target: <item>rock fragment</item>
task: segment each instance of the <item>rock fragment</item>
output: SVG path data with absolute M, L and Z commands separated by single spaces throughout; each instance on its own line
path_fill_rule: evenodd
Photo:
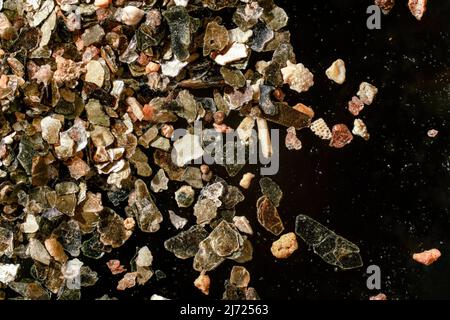
M 250 274 L 246 268 L 242 266 L 233 266 L 230 276 L 230 283 L 235 286 L 239 288 L 247 288 L 249 284 L 250 280 Z
M 284 227 L 281 219 L 276 208 L 267 196 L 263 196 L 258 199 L 257 204 L 257 218 L 259 223 L 268 231 L 275 235 L 281 234 L 284 229 Z
M 316 254 L 329 264 L 336 266 L 344 270 L 358 268 L 363 265 L 358 246 L 344 238 L 336 234 L 315 220 L 305 215 L 298 215 L 296 218 L 295 233 L 301 237 L 307 244 L 311 246 Z
M 127 271 L 126 270 L 121 264 L 119 260 L 113 259 L 114 260 L 110 260 L 106 263 L 108 267 L 113 275 L 119 274 Z
M 42 138 L 48 142 L 50 144 L 54 144 L 58 143 L 59 137 L 59 133 L 62 126 L 61 122 L 58 120 L 50 116 L 47 116 L 41 120 L 41 122 Z
M 105 35 L 105 33 L 103 29 L 99 24 L 96 24 L 91 27 L 85 30 L 81 37 L 84 47 L 88 47 L 93 44 L 96 43 L 100 42 Z
M 195 279 L 194 284 L 203 294 L 208 295 L 209 295 L 209 289 L 211 281 L 209 276 L 205 273 L 200 273 L 200 275 Z
M 94 3 L 95 6 L 101 8 L 105 8 L 105 9 L 109 7 L 109 6 L 112 2 L 112 0 L 95 0 Z
M 287 14 L 285 10 L 279 6 L 275 6 L 273 9 L 268 12 L 267 11 L 263 14 L 262 18 L 265 23 L 272 29 L 275 31 L 277 31 L 283 28 L 287 25 L 289 19 Z
M 238 7 L 237 8 L 233 16 L 233 21 L 238 27 L 244 31 L 251 29 L 258 21 L 258 19 L 263 15 L 264 9 L 255 1 L 254 1 Z
M 282 74 L 284 83 L 289 85 L 291 89 L 300 93 L 307 91 L 314 85 L 313 75 L 303 64 L 299 63 L 300 64 L 295 64 L 288 60 L 287 62 L 287 66 L 281 69 Z
M 408 6 L 410 10 L 410 11 L 415 18 L 420 21 L 422 18 L 427 8 L 427 0 L 408 0 Z
M 168 239 L 164 242 L 164 246 L 166 250 L 173 253 L 177 258 L 183 259 L 187 259 L 195 256 L 199 248 L 199 244 L 208 236 L 208 232 L 200 225 L 194 225 L 190 229 L 181 232 L 173 237 Z
M 232 225 L 225 221 L 221 221 L 214 229 L 207 238 L 199 243 L 199 249 L 194 258 L 194 269 L 198 271 L 209 271 L 214 269 L 222 263 L 225 258 L 232 258 L 234 254 L 240 251 L 244 248 L 244 240 L 237 230 Z
M 212 219 L 214 219 L 217 215 L 217 208 L 215 205 L 213 200 L 209 199 L 201 199 L 195 204 L 194 209 L 194 216 L 196 216 L 196 223 L 200 225 L 210 223 Z
M 73 290 L 79 290 L 81 287 L 81 269 L 83 265 L 83 262 L 76 258 L 66 262 L 63 266 L 61 270 L 63 276 L 66 281 L 66 285 L 68 289 Z
M 100 220 L 97 227 L 97 230 L 100 234 L 100 241 L 105 245 L 117 248 L 121 246 L 128 240 L 132 233 L 131 231 L 126 229 L 124 225 L 124 220 L 116 213 L 110 209 L 104 209 L 100 216 Z
M 152 191 L 157 193 L 168 189 L 168 184 L 169 180 L 166 176 L 163 169 L 160 169 L 151 181 L 151 189 Z
M 172 210 L 168 210 L 169 212 L 169 217 L 170 221 L 175 228 L 178 229 L 182 229 L 187 224 L 188 220 L 175 214 Z
M 51 258 L 49 254 L 43 244 L 38 240 L 34 238 L 31 238 L 29 242 L 28 248 L 27 251 L 32 259 L 41 263 L 45 265 L 49 265 L 50 263 Z
M 281 125 L 287 127 L 294 127 L 298 130 L 310 126 L 312 116 L 311 118 L 309 112 L 307 113 L 300 111 L 296 108 L 291 107 L 285 103 L 279 102 L 274 102 L 279 112 L 275 115 L 269 115 L 261 112 L 256 115 L 259 116 L 267 120 Z M 254 108 L 248 105 L 247 106 L 243 106 L 240 110 L 241 113 L 245 115 L 252 115 Z
M 331 66 L 326 70 L 326 74 L 328 78 L 338 84 L 343 84 L 345 81 L 346 77 L 346 73 L 345 62 L 341 59 L 337 59 L 337 60 L 333 62 Z
M 173 77 L 177 77 L 178 75 L 184 67 L 188 65 L 188 62 L 181 61 L 179 60 L 175 57 L 173 57 L 173 59 L 166 61 L 163 63 L 161 63 L 161 70 L 162 74 L 173 78 Z
M 176 58 L 181 61 L 185 61 L 189 58 L 190 54 L 188 49 L 191 43 L 192 25 L 191 19 L 185 7 L 179 6 L 172 6 L 167 10 L 163 12 L 163 17 L 167 20 L 171 33 L 171 44 L 173 52 Z
M 85 81 L 88 82 L 93 83 L 100 87 L 102 87 L 105 80 L 105 71 L 102 64 L 97 60 L 90 60 L 86 67 L 87 71 L 85 77 Z
M 251 41 L 251 49 L 256 52 L 261 52 L 265 49 L 266 44 L 274 38 L 274 31 L 264 23 L 257 23 L 255 27 L 253 29 L 253 35 Z
M 88 164 L 83 160 L 78 157 L 73 157 L 68 163 L 68 167 L 71 177 L 77 180 L 88 175 L 90 172 L 90 168 Z
M 140 229 L 144 232 L 150 232 L 150 233 L 158 231 L 161 223 L 163 219 L 162 215 L 152 198 L 144 181 L 139 179 L 135 181 L 135 189 L 129 197 L 127 211 L 134 215 L 135 218 Z
M 185 185 L 181 187 L 175 192 L 175 199 L 179 208 L 186 208 L 190 206 L 191 206 L 194 201 L 195 192 L 193 188 L 190 186 Z
M 126 6 L 121 10 L 120 15 L 120 20 L 125 24 L 131 26 L 137 25 L 141 20 L 145 14 L 145 11 L 142 10 L 134 6 Z
M 260 179 L 259 183 L 261 190 L 262 193 L 268 198 L 269 198 L 272 203 L 275 207 L 278 207 L 283 196 L 283 193 L 281 189 L 278 184 L 274 182 L 271 178 L 267 177 L 264 177 Z
M 228 45 L 229 41 L 229 36 L 228 32 L 226 28 L 218 24 L 218 23 L 214 21 L 207 24 L 205 33 L 204 37 L 203 54 L 205 56 L 209 55 L 213 51 L 221 51 Z
M 126 100 L 126 102 L 135 118 L 137 118 L 137 120 L 142 121 L 144 118 L 143 108 L 141 104 L 138 102 L 136 98 L 132 97 L 128 97 Z
M 0 263 L 0 283 L 7 285 L 15 280 L 16 277 L 20 266 L 19 264 L 6 264 Z
M 153 261 L 153 257 L 151 252 L 147 246 L 143 246 L 145 247 L 140 248 L 137 254 L 137 257 L 135 262 L 138 267 L 149 267 L 151 266 Z
M 435 129 L 431 129 L 427 131 L 427 136 L 431 138 L 435 138 L 438 135 L 439 131 Z
M 35 27 L 41 24 L 50 14 L 53 10 L 55 6 L 55 4 L 53 0 L 47 0 L 45 1 L 44 1 L 39 9 L 35 14 L 30 22 L 30 27 Z
M 381 293 L 378 294 L 374 296 L 369 297 L 369 300 L 387 300 L 387 296 L 385 294 Z
M 337 124 L 333 126 L 332 131 L 332 137 L 330 142 L 330 146 L 336 148 L 342 148 L 353 140 L 353 135 L 345 124 Z
M 412 257 L 417 262 L 422 264 L 426 266 L 428 266 L 432 264 L 438 260 L 441 256 L 441 252 L 437 249 L 433 248 L 433 249 L 423 251 L 423 252 L 418 253 L 414 253 Z
M 388 14 L 393 8 L 395 4 L 395 0 L 375 0 L 375 4 L 381 9 L 384 14 Z
M 357 93 L 357 95 L 362 102 L 366 105 L 371 105 L 374 99 L 378 92 L 377 88 L 371 84 L 366 82 L 362 82 L 360 85 L 359 90 Z
M 366 140 L 369 140 L 370 136 L 370 135 L 367 130 L 367 128 L 364 122 L 360 119 L 355 119 L 354 121 L 354 125 L 352 131 L 353 134 L 361 137 Z
M 298 111 L 308 116 L 312 119 L 313 118 L 315 114 L 313 109 L 311 107 L 307 106 L 302 103 L 297 103 L 296 105 L 292 107 L 293 109 Z
M 245 173 L 239 183 L 240 186 L 245 189 L 249 189 L 251 182 L 255 176 L 255 175 L 249 172 L 250 173 Z
M 298 245 L 295 234 L 291 232 L 281 236 L 279 239 L 274 242 L 273 243 L 271 247 L 271 251 L 274 256 L 279 259 L 285 259 L 289 257 L 298 249 Z
M 110 125 L 110 119 L 108 115 L 104 112 L 104 109 L 98 100 L 92 99 L 88 101 L 88 102 L 85 106 L 87 117 L 90 123 L 107 127 L 111 126 Z
M 285 141 L 286 148 L 289 150 L 299 150 L 302 148 L 302 144 L 300 140 L 298 138 L 296 134 L 296 131 L 294 127 L 289 127 L 287 130 Z
M 227 191 L 223 197 L 223 207 L 230 210 L 235 208 L 236 205 L 241 202 L 244 201 L 245 198 L 241 191 L 237 187 L 230 185 L 229 185 L 227 189 Z
M 275 89 L 274 87 L 265 85 L 260 85 L 259 88 L 260 96 L 259 101 L 259 105 L 261 109 L 265 114 L 270 115 L 275 115 L 278 113 L 278 109 L 276 105 L 272 102 L 271 97 L 272 93 Z
M 235 88 L 241 88 L 245 86 L 246 84 L 246 79 L 242 72 L 239 70 L 232 69 L 230 68 L 223 67 L 219 70 L 224 79 L 225 83 Z M 218 124 L 222 124 L 222 121 L 217 121 L 215 118 L 215 123 Z M 214 114 L 217 116 L 217 113 Z
M 253 235 L 253 231 L 249 221 L 248 220 L 245 216 L 234 216 L 233 218 L 233 222 L 236 227 L 240 232 L 245 233 L 252 235 Z
M 117 290 L 121 291 L 134 287 L 136 284 L 136 280 L 138 273 L 136 272 L 129 272 L 124 275 L 124 277 L 118 282 L 117 289 Z
M 215 58 L 215 62 L 220 65 L 224 66 L 233 62 L 235 62 L 245 58 L 248 57 L 249 53 L 249 49 L 245 44 L 239 43 L 233 43 L 229 49 L 224 53 L 222 54 L 218 54 Z
M 27 234 L 31 234 L 37 232 L 39 229 L 39 225 L 37 221 L 35 216 L 32 214 L 27 214 L 25 220 L 25 222 L 21 224 L 21 231 Z
M 363 110 L 364 106 L 364 104 L 358 97 L 354 96 L 353 95 L 352 100 L 351 99 L 348 103 L 348 109 L 354 116 L 358 116 L 361 111 Z
M 68 260 L 68 258 L 64 251 L 64 249 L 60 242 L 55 238 L 52 237 L 45 240 L 44 245 L 45 243 L 45 247 L 49 253 L 57 262 L 64 263 Z

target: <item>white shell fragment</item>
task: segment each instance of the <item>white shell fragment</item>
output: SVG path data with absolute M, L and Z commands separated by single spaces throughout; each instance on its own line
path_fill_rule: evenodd
M 247 145 L 250 142 L 253 131 L 254 133 L 253 129 L 255 125 L 255 120 L 254 118 L 250 116 L 246 116 L 241 122 L 236 130 L 236 132 L 241 142 Z
M 150 298 L 150 300 L 170 300 L 162 296 L 155 294 L 153 294 Z
M 97 60 L 90 60 L 86 67 L 87 71 L 85 78 L 85 81 L 96 84 L 97 86 L 102 87 L 104 82 L 105 76 L 105 71 L 101 63 Z
M 49 42 L 51 38 L 52 32 L 56 25 L 56 10 L 55 9 L 43 24 L 41 28 L 42 36 L 41 41 L 40 39 L 39 47 L 42 47 L 46 46 Z
M 229 30 L 229 41 L 232 43 L 236 42 L 237 43 L 247 43 L 250 38 L 253 34 L 253 30 L 243 31 L 239 28 L 234 28 L 236 29 Z
M 370 138 L 370 134 L 368 133 L 367 128 L 362 119 L 355 119 L 354 122 L 354 128 L 353 126 L 352 132 L 353 134 L 361 137 L 366 140 L 367 140 Z
M 42 5 L 37 13 L 35 14 L 30 22 L 30 27 L 35 27 L 41 24 L 50 14 L 53 10 L 55 6 L 55 2 L 52 0 L 46 0 Z
M 172 210 L 169 210 L 169 217 L 170 221 L 175 228 L 177 229 L 181 229 L 187 224 L 188 220 L 175 214 Z
M 6 285 L 11 282 L 15 280 L 20 264 L 1 264 L 0 262 L 0 282 Z
M 204 152 L 201 145 L 199 136 L 190 134 L 187 134 L 180 139 L 174 142 L 172 153 L 172 160 L 177 166 L 181 167 L 185 165 L 191 161 L 195 159 L 201 158 L 203 156 Z
M 36 220 L 35 216 L 32 214 L 27 214 L 26 219 L 24 223 L 22 223 L 21 228 L 23 232 L 29 234 L 37 232 L 39 229 L 39 225 Z
M 170 77 L 177 77 L 180 72 L 188 63 L 189 62 L 184 62 L 180 61 L 174 57 L 172 60 L 167 61 L 163 63 L 161 63 L 161 71 L 163 75 Z
M 287 62 L 287 66 L 281 69 L 282 74 L 284 83 L 289 85 L 290 89 L 291 89 L 300 93 L 303 92 L 308 91 L 310 87 L 314 85 L 313 77 L 314 77 L 312 73 L 304 65 L 300 63 L 298 64 L 294 64 L 288 60 Z
M 268 127 L 267 122 L 265 119 L 261 118 L 256 118 L 257 125 L 258 131 L 258 139 L 259 141 L 262 154 L 265 158 L 270 158 L 272 154 L 272 147 L 269 130 Z
M 59 132 L 62 126 L 61 122 L 59 120 L 55 119 L 50 116 L 47 116 L 41 120 L 41 125 L 42 135 L 43 139 L 49 143 L 50 144 L 55 144 L 58 142 L 59 138 Z
M 149 267 L 151 266 L 153 261 L 153 257 L 151 252 L 147 246 L 145 246 L 140 249 L 139 249 L 136 260 L 136 265 L 139 267 Z
M 68 289 L 76 290 L 81 288 L 81 268 L 83 264 L 83 262 L 82 262 L 76 258 L 71 260 L 70 260 L 63 266 L 61 270 L 63 275 L 66 280 L 66 285 Z
M 232 43 L 234 44 L 230 47 L 226 53 L 217 55 L 215 59 L 215 62 L 221 65 L 225 65 L 230 63 L 233 62 L 238 61 L 247 57 L 249 53 L 249 49 L 245 44 L 239 43 Z
M 134 6 L 127 6 L 122 9 L 120 18 L 121 20 L 124 24 L 132 26 L 138 24 L 145 14 L 145 11 L 142 10 Z
M 320 118 L 311 123 L 310 128 L 313 133 L 317 136 L 324 140 L 329 140 L 333 137 L 331 131 L 326 123 L 323 118 Z
M 175 5 L 180 6 L 186 7 L 189 1 L 190 0 L 174 0 L 175 4 Z
M 326 70 L 326 74 L 329 79 L 337 83 L 338 84 L 342 84 L 345 82 L 346 78 L 346 71 L 345 62 L 341 59 L 336 59 L 338 60 L 334 61 L 332 65 Z

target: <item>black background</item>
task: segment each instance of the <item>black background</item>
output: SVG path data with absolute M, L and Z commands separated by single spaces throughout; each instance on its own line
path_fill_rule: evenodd
M 428 9 L 422 21 L 417 21 L 409 12 L 405 1 L 398 1 L 393 11 L 387 16 L 383 16 L 381 30 L 368 30 L 366 26 L 366 8 L 374 2 L 357 0 L 303 1 L 284 0 L 276 2 L 289 14 L 289 26 L 298 61 L 304 64 L 315 74 L 315 84 L 308 93 L 298 94 L 292 93 L 286 98 L 292 105 L 300 101 L 313 107 L 317 117 L 323 117 L 328 124 L 346 123 L 351 129 L 354 117 L 346 110 L 347 102 L 357 91 L 360 82 L 367 81 L 379 87 L 379 93 L 373 105 L 365 108 L 360 115 L 367 125 L 372 138 L 367 142 L 357 136 L 345 149 L 334 150 L 306 129 L 298 133 L 304 148 L 299 151 L 288 151 L 283 145 L 280 151 L 280 172 L 272 178 L 283 188 L 284 196 L 279 210 L 286 227 L 285 232 L 293 231 L 295 216 L 301 213 L 309 215 L 360 246 L 365 267 L 349 271 L 340 271 L 326 264 L 299 239 L 299 249 L 286 261 L 277 261 L 270 253 L 270 245 L 276 238 L 264 230 L 256 221 L 256 200 L 259 196 L 258 177 L 249 191 L 244 192 L 247 200 L 237 206 L 237 214 L 248 216 L 256 233 L 250 239 L 254 246 L 254 259 L 244 265 L 251 273 L 251 286 L 255 287 L 261 297 L 267 299 L 365 299 L 379 292 L 368 290 L 366 286 L 366 267 L 374 263 L 382 269 L 382 291 L 391 299 L 429 299 L 450 298 L 449 259 L 450 226 L 449 217 L 450 194 L 449 119 L 450 70 L 449 51 L 449 23 L 450 3 L 446 0 L 429 1 Z M 82 289 L 82 299 L 97 298 L 106 293 L 120 299 L 148 299 L 154 292 L 169 298 L 206 299 L 192 284 L 198 274 L 192 269 L 192 259 L 183 262 L 164 250 L 162 241 L 177 233 L 168 220 L 167 209 L 177 208 L 171 191 L 164 195 L 158 194 L 157 203 L 165 217 L 161 230 L 154 234 L 137 233 L 120 249 L 104 256 L 98 261 L 86 258 L 81 259 L 101 276 L 96 286 Z M 153 277 L 147 285 L 120 292 L 114 289 L 122 275 L 111 276 L 105 262 L 118 257 L 126 267 L 135 253 L 135 247 L 149 246 L 154 256 L 153 268 L 162 270 L 168 276 L 161 281 Z M 209 298 L 220 299 L 234 262 L 228 261 L 209 274 L 212 280 Z M 341 87 L 327 79 L 324 70 L 337 58 L 343 58 L 347 67 L 347 80 Z M 411 258 L 412 253 L 436 247 L 444 254 L 437 263 L 428 267 L 417 264 Z M 433 128 L 440 131 L 435 139 L 427 138 L 427 131 Z M 194 221 L 189 210 L 179 212 Z M 259 172 L 256 166 L 249 166 L 246 171 Z M 217 167 L 216 172 L 225 177 L 224 169 Z M 239 182 L 240 175 L 229 182 L 235 185 Z

